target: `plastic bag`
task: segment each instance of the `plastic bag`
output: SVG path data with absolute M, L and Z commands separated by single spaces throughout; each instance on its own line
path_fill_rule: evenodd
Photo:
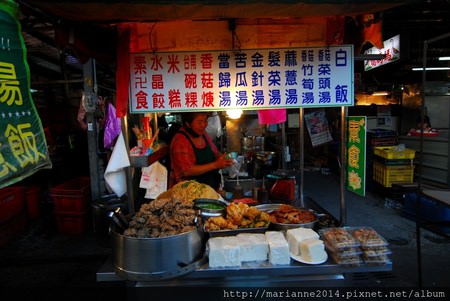
M 259 124 L 276 124 L 281 123 L 286 121 L 286 109 L 267 109 L 263 110 L 258 110 L 258 120 Z
M 240 172 L 243 162 L 243 156 L 239 156 L 233 159 L 233 165 L 230 165 L 232 166 L 226 168 L 227 173 L 230 178 L 235 178 Z
M 208 124 L 206 130 L 206 131 L 211 138 L 219 138 L 222 134 L 222 127 L 220 117 L 217 112 L 215 115 L 210 116 L 208 119 Z
M 114 106 L 110 103 L 108 105 L 108 109 L 105 123 L 104 136 L 104 147 L 107 148 L 111 148 L 113 145 L 116 138 L 120 134 L 121 130 L 121 119 L 116 117 L 116 110 Z
M 142 173 L 139 187 L 146 189 L 145 199 L 156 199 L 156 197 L 167 190 L 167 183 L 168 175 L 167 168 L 158 161 L 147 167 L 142 168 Z

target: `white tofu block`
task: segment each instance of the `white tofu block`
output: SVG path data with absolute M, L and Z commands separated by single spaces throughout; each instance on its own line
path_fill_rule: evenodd
M 290 264 L 290 260 L 289 245 L 282 232 L 274 231 L 266 231 L 265 235 L 269 245 L 269 262 L 273 265 L 285 265 Z
M 237 237 L 240 249 L 240 254 L 241 262 L 258 261 L 264 261 L 268 259 L 269 247 L 266 237 L 263 233 L 239 233 Z
M 319 235 L 313 230 L 309 228 L 296 228 L 292 229 L 288 229 L 286 232 L 286 238 L 288 242 L 289 246 L 289 249 L 292 254 L 297 256 L 300 255 L 299 246 L 299 242 L 303 240 L 315 238 L 319 239 Z
M 241 267 L 240 249 L 237 237 L 235 236 L 230 236 L 228 237 L 215 237 L 209 238 L 208 242 L 208 249 L 209 265 L 211 268 L 222 267 Z
M 318 239 L 309 239 L 301 241 L 300 241 L 299 245 L 300 255 L 303 259 L 313 262 L 321 261 L 327 257 L 326 251 L 325 250 L 323 241 Z

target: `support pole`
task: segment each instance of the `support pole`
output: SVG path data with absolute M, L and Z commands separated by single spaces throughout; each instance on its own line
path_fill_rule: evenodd
M 282 141 L 281 152 L 280 150 L 281 156 L 281 169 L 285 170 L 286 168 L 286 148 L 287 142 L 286 144 L 286 139 L 285 122 L 281 123 L 281 127 L 282 133 L 281 137 Z
M 347 126 L 346 122 L 347 114 L 347 107 L 341 107 L 341 137 L 340 158 L 341 162 L 340 171 L 340 226 L 346 226 L 346 220 L 347 214 L 346 209 L 345 198 L 346 186 L 345 188 L 346 174 L 346 152 L 347 154 L 346 146 L 346 142 Z
M 135 203 L 134 205 L 135 197 L 135 190 L 133 183 L 133 179 L 131 166 L 124 168 L 126 181 L 126 185 L 128 209 L 128 213 L 131 214 L 135 213 Z M 128 121 L 126 117 L 121 118 L 122 133 L 124 138 L 127 151 L 127 155 L 128 154 L 130 153 L 129 146 L 129 140 Z
M 87 138 L 90 176 L 91 188 L 91 199 L 95 200 L 101 197 L 102 190 L 100 185 L 104 181 L 100 181 L 104 175 L 100 174 L 100 161 L 98 157 L 98 127 L 97 122 L 95 119 L 95 113 L 97 109 L 97 87 L 96 83 L 95 60 L 90 58 L 87 63 L 83 64 L 84 92 L 83 98 L 84 96 L 83 104 L 86 110 Z
M 303 193 L 304 187 L 304 110 L 303 108 L 299 108 L 299 154 L 300 158 L 299 159 L 300 163 L 299 170 L 299 174 L 298 193 L 299 197 L 297 206 L 301 208 L 304 208 L 305 204 L 304 203 L 304 197 Z

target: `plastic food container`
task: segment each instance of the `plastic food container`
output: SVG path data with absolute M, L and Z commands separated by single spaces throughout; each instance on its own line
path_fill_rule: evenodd
M 349 233 L 360 243 L 361 247 L 365 248 L 370 247 L 376 247 L 387 246 L 388 242 L 376 232 L 373 228 L 367 227 L 351 227 L 349 228 L 348 229 Z
M 334 249 L 338 251 L 343 249 L 354 248 L 360 247 L 360 243 L 348 232 L 346 228 L 340 227 L 335 228 L 328 228 L 319 230 L 319 235 L 323 238 L 324 242 L 326 242 Z
M 370 265 L 382 265 L 386 264 L 390 262 L 389 257 L 386 255 L 373 256 L 369 256 L 365 254 L 363 254 L 363 260 L 365 264 Z
M 381 246 L 383 247 L 375 247 L 361 248 L 365 256 L 370 257 L 375 257 L 383 255 L 387 255 L 391 254 L 391 250 L 387 247 L 385 246 Z
M 340 250 L 338 250 L 332 245 L 327 241 L 324 241 L 324 244 L 328 252 L 333 253 L 337 254 L 340 258 L 352 257 L 355 256 L 359 256 L 364 252 L 360 249 L 362 248 L 356 247 L 344 248 Z
M 342 266 L 351 267 L 360 266 L 363 262 L 363 261 L 360 255 L 356 255 L 352 256 L 342 257 L 340 252 L 336 253 L 331 253 L 331 256 L 336 263 Z

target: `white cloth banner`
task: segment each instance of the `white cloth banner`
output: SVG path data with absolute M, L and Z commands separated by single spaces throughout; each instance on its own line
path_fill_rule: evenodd
M 124 138 L 122 132 L 121 132 L 118 138 L 114 147 L 109 161 L 104 175 L 105 181 L 108 187 L 119 197 L 125 194 L 127 188 L 126 181 L 126 176 L 124 168 L 131 166 Z
M 145 198 L 150 199 L 155 199 L 158 195 L 167 190 L 167 179 L 168 175 L 167 168 L 162 164 L 158 161 L 154 162 L 154 163 L 147 167 L 142 168 L 142 173 L 140 183 L 140 188 L 145 188 L 146 190 Z

